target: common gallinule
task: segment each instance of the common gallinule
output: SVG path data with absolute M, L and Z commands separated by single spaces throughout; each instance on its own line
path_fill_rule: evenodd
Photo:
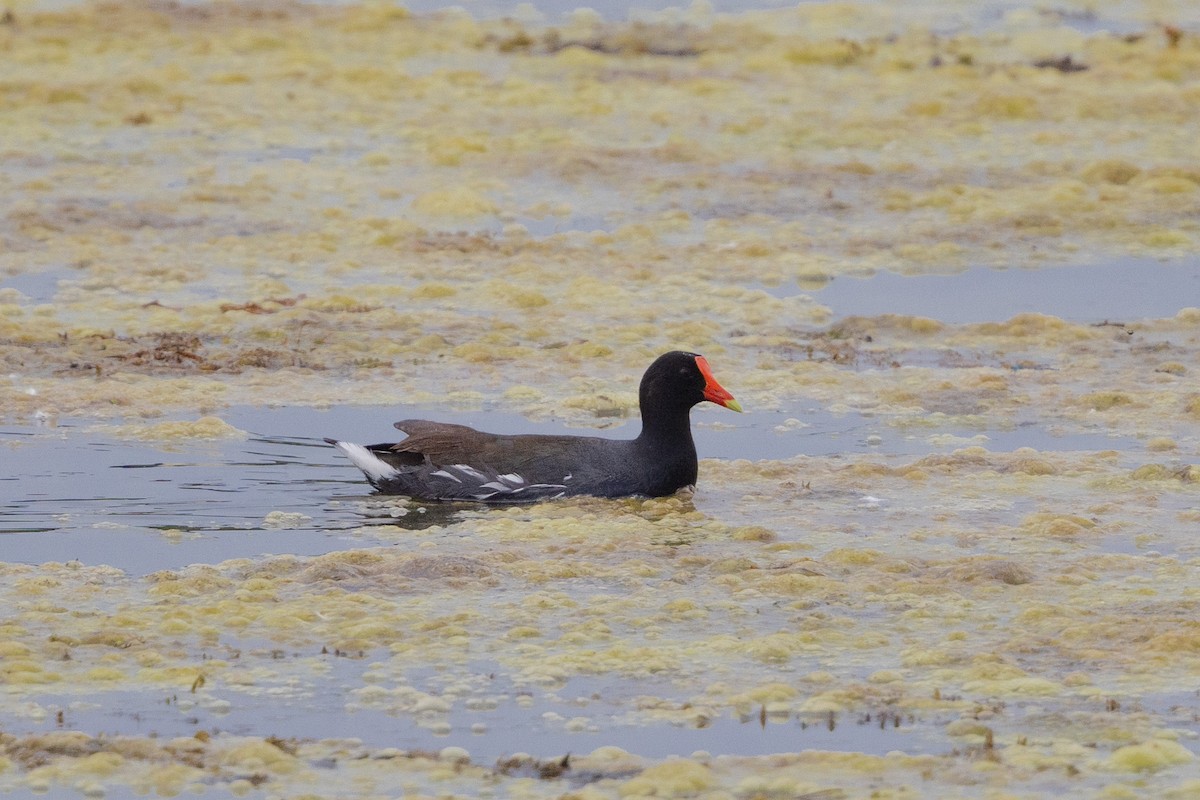
M 403 441 L 365 446 L 331 439 L 325 440 L 345 453 L 378 491 L 426 500 L 449 500 L 500 503 L 531 502 L 573 495 L 608 497 L 668 495 L 697 481 L 697 456 L 690 428 L 689 409 L 704 400 L 741 412 L 740 403 L 714 379 L 706 360 L 698 354 L 676 351 L 659 356 L 645 372 L 638 391 L 643 431 L 632 441 L 565 435 L 497 435 L 460 425 L 421 420 L 397 421 L 394 426 L 408 435 Z

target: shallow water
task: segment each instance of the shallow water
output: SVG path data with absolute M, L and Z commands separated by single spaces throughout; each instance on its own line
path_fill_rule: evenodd
M 387 6 L 116 5 L 50 19 L 19 10 L 0 35 L 12 52 L 0 256 L 1 394 L 0 549 L 1 790 L 146 796 L 158 772 L 169 792 L 338 796 L 562 796 L 623 748 L 615 774 L 588 787 L 603 797 L 646 795 L 632 783 L 645 769 L 659 795 L 695 796 L 688 774 L 723 796 L 1173 796 L 1197 784 L 1195 580 L 1200 441 L 1194 150 L 1195 8 L 1179 3 L 1038 10 L 1003 0 L 947 9 L 944 4 L 804 4 L 770 15 L 722 2 L 677 10 L 637 3 L 662 25 L 571 24 L 572 47 L 527 22 L 539 12 L 557 25 L 563 4 L 471 4 L 476 19 L 512 13 L 526 22 L 473 22 L 459 13 L 414 18 Z M 320 437 L 382 442 L 398 417 L 441 418 L 496 430 L 628 436 L 635 378 L 660 346 L 702 350 L 750 413 L 696 410 L 701 482 L 692 499 L 577 501 L 509 509 L 435 505 L 374 496 L 356 469 Z M 552 759 L 568 750 L 585 766 L 554 783 L 497 774 L 491 764 L 513 749 Z M 462 746 L 473 758 L 399 758 L 389 749 L 434 750 Z M 618 0 L 599 8 L 608 21 L 633 14 Z M 160 773 L 204 766 L 173 784 Z M 660 758 L 710 750 L 679 765 Z
M 326 434 L 365 442 L 389 438 L 394 416 L 427 415 L 501 432 L 581 432 L 553 421 L 533 422 L 517 414 L 371 407 L 324 410 L 295 407 L 235 407 L 221 416 L 251 434 L 244 440 L 152 444 L 118 439 L 97 430 L 65 424 L 56 428 L 4 427 L 0 437 L 22 470 L 0 482 L 0 547 L 6 562 L 34 564 L 52 561 L 110 565 L 133 575 L 270 554 L 316 556 L 363 547 L 415 546 L 397 539 L 396 526 L 416 532 L 433 525 L 444 526 L 446 536 L 465 535 L 480 507 L 413 503 L 374 495 L 353 467 L 319 439 Z M 398 674 L 404 685 L 434 693 L 451 682 L 473 685 L 474 694 L 494 699 L 484 711 L 461 705 L 436 718 L 355 707 L 353 690 L 364 683 L 364 670 L 387 653 L 341 655 L 276 646 L 239 645 L 225 637 L 211 656 L 229 659 L 232 652 L 278 668 L 277 676 L 194 696 L 174 690 L 28 694 L 24 701 L 38 713 L 8 723 L 26 733 L 74 728 L 116 735 L 187 736 L 200 730 L 238 735 L 361 739 L 369 746 L 430 750 L 455 744 L 487 763 L 518 748 L 544 756 L 614 744 L 641 756 L 657 758 L 703 750 L 736 756 L 817 749 L 871 753 L 948 751 L 952 746 L 938 732 L 947 719 L 879 710 L 848 715 L 756 714 L 740 719 L 727 711 L 698 727 L 630 718 L 629 704 L 635 695 L 678 696 L 670 681 L 576 676 L 550 688 L 517 680 L 512 670 L 490 663 L 407 669 Z M 697 447 L 705 457 L 726 460 L 747 456 L 779 460 L 802 454 L 834 457 L 855 451 L 893 458 L 937 450 L 922 437 L 897 435 L 869 416 L 796 411 L 810 426 L 798 429 L 784 425 L 791 412 L 750 412 L 733 420 L 705 412 L 695 414 Z M 1097 433 L 1055 437 L 1033 424 L 1010 431 L 988 431 L 992 449 L 1038 445 L 1056 450 L 1134 448 L 1140 443 Z M 693 502 L 711 518 L 747 516 L 746 507 L 715 484 L 702 484 Z M 812 499 L 830 506 L 854 503 L 864 523 L 876 507 L 904 501 L 857 497 Z M 1126 536 L 1111 536 L 1091 543 L 1103 553 L 1145 553 Z M 602 436 L 632 435 L 630 423 L 593 432 Z M 565 727 L 573 717 L 588 720 L 571 731 Z M 273 523 L 270 513 L 298 515 Z M 889 438 L 868 444 L 876 430 Z
M 372 540 L 371 523 L 415 529 L 458 523 L 464 507 L 408 504 L 396 499 L 373 499 L 357 471 L 315 436 L 286 436 L 282 430 L 366 439 L 385 438 L 394 409 L 237 408 L 223 416 L 232 423 L 259 431 L 245 441 L 178 443 L 156 446 L 114 439 L 67 425 L 52 429 L 5 427 L 0 438 L 21 443 L 11 451 L 28 467 L 0 484 L 13 491 L 0 505 L 0 547 L 6 562 L 35 564 L 50 561 L 111 565 L 132 575 L 273 553 L 312 556 L 353 548 L 395 544 L 395 538 Z M 610 743 L 652 759 L 703 750 L 736 756 L 818 749 L 878 753 L 937 749 L 935 730 L 909 717 L 856 715 L 717 717 L 698 728 L 628 719 L 630 694 L 677 694 L 668 681 L 576 677 L 552 688 L 516 683 L 494 664 L 405 671 L 404 683 L 431 692 L 452 680 L 472 682 L 498 701 L 488 710 L 456 709 L 432 721 L 411 715 L 352 708 L 352 689 L 362 684 L 364 668 L 387 653 L 365 653 L 357 657 L 246 646 L 246 657 L 282 667 L 278 679 L 260 679 L 244 692 L 231 687 L 194 696 L 172 690 L 91 692 L 81 697 L 53 692 L 26 694 L 22 702 L 37 712 L 8 719 L 9 731 L 83 730 L 113 736 L 187 737 L 198 731 L 260 737 L 357 738 L 369 746 L 427 750 L 460 745 L 485 764 L 519 749 L 541 755 L 582 752 Z M 748 444 L 773 447 L 775 456 L 793 452 L 797 441 L 771 430 L 779 415 L 746 415 L 750 428 L 697 427 L 698 446 L 707 454 L 730 457 Z M 441 417 L 498 431 L 564 431 L 558 423 L 534 423 L 509 413 L 440 413 Z M 277 510 L 304 515 L 278 531 L 263 524 L 267 514 Z M 324 663 L 327 675 L 287 665 L 297 659 Z M 566 721 L 584 714 L 590 720 L 586 729 L 566 731 Z M 827 414 L 822 423 L 841 430 L 856 430 L 843 419 Z M 211 656 L 227 659 L 234 645 L 225 640 Z M 596 432 L 607 437 L 627 433 L 620 427 Z
M 373 662 L 371 655 L 361 658 L 277 652 L 271 657 L 284 661 L 314 656 L 331 669 L 298 691 L 281 679 L 277 685 L 262 685 L 249 692 L 223 691 L 219 697 L 164 691 L 149 699 L 146 692 L 113 692 L 83 700 L 51 693 L 29 697 L 49 714 L 42 721 L 23 725 L 33 731 L 77 728 L 117 736 L 187 736 L 199 731 L 261 737 L 358 739 L 371 748 L 396 747 L 408 750 L 434 750 L 449 746 L 461 746 L 482 762 L 491 762 L 520 750 L 545 756 L 583 752 L 614 743 L 631 752 L 650 758 L 685 756 L 700 750 L 735 755 L 752 755 L 816 749 L 858 751 L 881 755 L 890 751 L 919 752 L 938 747 L 926 721 L 880 709 L 877 713 L 854 715 L 730 715 L 708 720 L 703 727 L 637 723 L 627 718 L 628 682 L 577 677 L 551 689 L 515 683 L 495 664 L 471 664 L 468 670 L 416 668 L 405 675 L 405 685 L 433 693 L 450 682 L 469 682 L 489 701 L 483 709 L 460 703 L 447 714 L 417 715 L 353 707 L 352 687 L 361 685 L 364 672 Z M 669 696 L 673 690 L 668 681 L 640 680 L 638 692 Z M 588 729 L 570 730 L 567 720 L 587 717 Z
M 326 410 L 298 407 L 234 407 L 221 415 L 229 424 L 252 433 L 246 441 L 182 442 L 158 445 L 119 439 L 65 422 L 54 428 L 7 426 L 0 428 L 0 444 L 18 444 L 10 452 L 21 470 L 0 479 L 0 543 L 5 561 L 16 563 L 77 560 L 85 564 L 106 564 L 136 575 L 193 564 L 269 554 L 319 555 L 340 549 L 375 544 L 362 534 L 362 525 L 387 524 L 416 529 L 454 521 L 462 507 L 433 504 L 409 508 L 401 499 L 370 499 L 371 491 L 355 467 L 322 441 L 325 435 L 362 443 L 401 439 L 388 422 L 398 417 L 425 416 L 501 433 L 565 433 L 620 438 L 634 435 L 636 422 L 596 430 L 569 428 L 556 421 L 533 422 L 517 414 L 380 407 L 351 407 Z M 1103 432 L 1054 435 L 1031 423 L 1007 430 L 938 431 L 963 436 L 937 448 L 920 436 L 894 431 L 873 417 L 808 410 L 746 413 L 727 423 L 725 415 L 705 410 L 695 413 L 695 437 L 701 458 L 758 460 L 860 453 L 910 456 L 973 443 L 1001 452 L 1023 447 L 1059 450 L 1108 450 L 1139 446 L 1136 439 L 1119 439 Z M 302 515 L 276 530 L 263 522 L 273 510 Z M 707 512 L 722 513 L 705 494 L 703 484 L 694 501 Z M 806 427 L 787 425 L 799 418 Z
M 929 317 L 950 324 L 1006 320 L 1020 313 L 1035 312 L 1081 322 L 1124 322 L 1173 316 L 1200 298 L 1200 261 L 1165 263 L 1149 259 L 1125 258 L 1093 264 L 1003 269 L 976 267 L 952 274 L 903 275 L 883 270 L 866 277 L 840 277 L 830 280 L 823 288 L 803 291 L 830 308 L 836 317 L 893 314 Z M 773 296 L 788 297 L 802 292 L 796 286 L 766 287 Z
M 711 14 L 732 14 L 788 8 L 795 5 L 767 0 L 706 0 L 702 3 L 673 0 L 594 0 L 585 4 L 563 0 L 540 0 L 516 2 L 509 0 L 471 0 L 458 4 L 449 4 L 440 0 L 409 0 L 402 5 L 417 13 L 439 12 L 451 8 L 464 8 L 476 18 L 516 17 L 553 23 L 561 21 L 580 8 L 591 9 L 607 20 L 618 21 L 644 19 L 705 19 Z M 1044 20 L 1057 22 L 1072 29 L 1087 33 L 1108 31 L 1123 32 L 1140 29 L 1145 11 L 1136 3 L 1121 2 L 1075 10 L 1068 5 L 1037 10 Z M 1025 4 L 1011 0 L 989 0 L 956 6 L 953 10 L 939 9 L 940 13 L 927 20 L 919 11 L 913 14 L 913 21 L 920 20 L 942 34 L 994 28 L 1012 11 L 1024 12 Z M 800 5 L 820 3 L 824 0 L 800 0 Z
M 1200 294 L 1200 261 L 1163 262 L 1155 259 L 1121 258 L 1097 263 L 1005 269 L 974 267 L 950 274 L 904 275 L 881 269 L 869 275 L 836 277 L 819 286 L 786 283 L 773 286 L 751 285 L 781 299 L 804 295 L 829 308 L 835 318 L 892 314 L 929 317 L 951 325 L 1007 320 L 1017 314 L 1034 312 L 1085 323 L 1121 323 L 1170 317 L 1195 303 Z M 15 289 L 35 303 L 50 303 L 64 291 L 78 293 L 72 274 L 53 270 L 4 277 L 0 286 Z M 192 286 L 184 293 L 161 292 L 160 301 L 183 304 L 216 296 Z M 565 222 L 528 220 L 530 229 L 536 235 L 549 235 Z M 606 227 L 597 219 L 595 225 L 584 225 L 584 229 Z

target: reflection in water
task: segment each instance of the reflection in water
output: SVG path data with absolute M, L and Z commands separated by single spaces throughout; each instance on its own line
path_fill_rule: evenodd
M 104 563 L 138 575 L 193 563 L 210 563 L 268 553 L 316 555 L 347 547 L 348 535 L 365 525 L 384 524 L 416 529 L 451 523 L 455 509 L 408 511 L 402 499 L 372 499 L 354 473 L 333 459 L 330 448 L 312 439 L 254 436 L 247 441 L 186 443 L 187 458 L 162 459 L 163 451 L 141 443 L 108 440 L 62 427 L 52 432 L 5 430 L 2 436 L 22 436 L 21 456 L 29 471 L 7 485 L 13 490 L 0 505 L 0 534 L 28 534 L 4 539 L 5 561 L 31 563 L 76 559 L 86 563 Z
M 22 534 L 4 537 L 5 561 L 35 563 L 76 559 L 88 564 L 105 563 L 137 575 L 184 565 L 271 554 L 318 555 L 349 547 L 395 543 L 395 528 L 415 531 L 454 525 L 468 512 L 486 512 L 486 507 L 473 504 L 414 503 L 403 498 L 374 495 L 357 471 L 319 438 L 289 435 L 281 431 L 310 431 L 373 440 L 405 409 L 352 407 L 325 411 L 309 408 L 232 408 L 221 416 L 241 430 L 281 432 L 252 434 L 246 441 L 187 441 L 158 446 L 109 438 L 66 426 L 53 429 L 10 427 L 0 431 L 0 437 L 17 445 L 21 473 L 0 478 L 0 534 Z M 919 456 L 932 449 L 925 436 L 902 436 L 875 417 L 810 410 L 746 413 L 737 426 L 709 426 L 703 412 L 694 413 L 696 441 L 702 458 L 785 459 L 801 454 L 819 456 L 853 452 Z M 987 432 L 986 446 L 994 452 L 1018 448 L 1101 450 L 1121 445 L 1106 434 L 1051 435 L 1033 425 Z M 532 422 L 515 413 L 436 411 L 438 418 L 500 432 L 562 433 L 567 429 L 557 422 Z M 633 424 L 594 432 L 607 437 L 634 436 Z M 389 535 L 375 538 L 370 529 L 387 525 Z M 794 417 L 804 417 L 804 427 L 783 424 Z M 678 546 L 688 542 L 665 538 L 660 544 Z M 974 436 L 982 431 L 957 431 Z

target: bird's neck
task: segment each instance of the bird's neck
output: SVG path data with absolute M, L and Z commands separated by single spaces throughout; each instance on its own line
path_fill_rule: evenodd
M 694 485 L 697 479 L 698 465 L 697 454 L 692 436 L 688 410 L 684 409 L 673 414 L 644 415 L 642 431 L 634 442 L 634 449 L 641 457 L 642 469 L 646 472 L 647 484 L 643 489 L 652 496 L 660 496 L 670 494 L 685 486 Z
M 642 410 L 642 430 L 636 440 L 644 445 L 663 446 L 677 449 L 681 448 L 695 452 L 690 423 L 690 411 L 685 409 L 657 410 L 652 408 Z

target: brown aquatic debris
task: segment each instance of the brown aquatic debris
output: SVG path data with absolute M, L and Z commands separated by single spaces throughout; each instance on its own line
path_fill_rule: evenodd
M 1048 58 L 1039 60 L 1034 62 L 1033 66 L 1040 69 L 1054 69 L 1064 73 L 1074 73 L 1088 70 L 1089 66 L 1074 60 L 1070 54 L 1057 58 Z

